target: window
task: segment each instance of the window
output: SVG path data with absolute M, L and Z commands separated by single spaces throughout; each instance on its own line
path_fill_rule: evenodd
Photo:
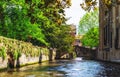
M 112 48 L 112 32 L 111 28 L 112 30 L 111 23 L 111 18 L 112 20 L 111 15 L 112 15 L 111 11 L 105 11 L 105 20 L 106 18 L 105 22 L 106 26 L 105 24 L 103 31 L 104 39 L 103 37 L 104 41 L 104 46 L 105 48 L 103 49 L 107 49 L 109 51 L 110 48 Z
M 111 31 L 110 38 L 110 46 L 112 49 L 112 33 Z
M 120 33 L 119 28 L 116 28 L 116 32 L 115 41 L 115 48 L 118 49 L 120 48 L 120 42 L 119 44 L 120 40 L 119 36 L 120 38 L 119 33 Z
M 106 40 L 107 42 L 106 31 L 106 27 L 104 27 L 104 44 L 106 47 L 107 43 Z
M 112 48 L 112 32 L 110 30 L 110 26 L 108 25 L 107 24 L 104 28 L 104 32 L 103 30 L 104 34 L 104 46 L 107 47 Z

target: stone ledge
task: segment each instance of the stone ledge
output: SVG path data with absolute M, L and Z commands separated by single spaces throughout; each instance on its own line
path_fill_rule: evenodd
M 113 62 L 120 63 L 120 60 L 111 60 L 111 62 Z

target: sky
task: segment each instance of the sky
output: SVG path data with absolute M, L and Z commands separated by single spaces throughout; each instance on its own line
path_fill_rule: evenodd
M 69 24 L 73 24 L 77 26 L 78 25 L 79 25 L 80 18 L 82 18 L 82 17 L 85 13 L 85 11 L 80 7 L 80 3 L 81 4 L 83 0 L 71 0 L 72 4 L 73 5 L 69 8 L 65 9 L 66 18 L 71 18 L 65 23 Z

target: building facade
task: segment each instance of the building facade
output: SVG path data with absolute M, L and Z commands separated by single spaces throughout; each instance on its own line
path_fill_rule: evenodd
M 99 7 L 100 5 L 99 12 L 99 18 L 100 34 L 100 39 L 99 43 L 100 42 L 97 54 L 98 57 L 96 57 L 100 60 L 111 61 L 120 61 L 120 0 L 111 0 L 112 3 L 109 5 L 108 5 L 103 2 L 105 0 L 99 0 Z

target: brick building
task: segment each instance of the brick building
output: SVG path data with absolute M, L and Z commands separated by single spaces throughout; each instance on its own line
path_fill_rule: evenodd
M 112 4 L 111 5 L 107 5 L 103 3 L 103 0 L 99 0 L 99 7 L 100 5 L 99 12 L 99 17 L 100 33 L 100 43 L 98 51 L 98 59 L 102 60 L 111 61 L 120 61 L 120 0 L 111 0 L 112 2 Z

